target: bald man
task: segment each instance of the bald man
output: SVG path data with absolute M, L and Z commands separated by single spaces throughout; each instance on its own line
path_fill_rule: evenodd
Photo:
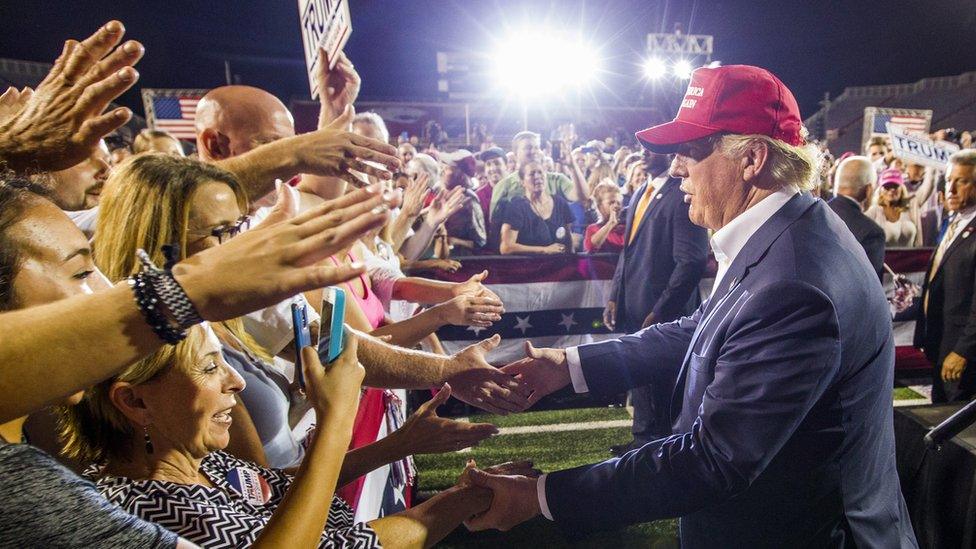
M 197 145 L 201 160 L 223 164 L 228 160 L 246 154 L 258 147 L 295 136 L 294 118 L 285 105 L 272 94 L 252 86 L 233 85 L 216 88 L 207 93 L 198 104 L 196 114 Z M 318 75 L 321 107 L 317 130 L 336 129 L 349 132 L 351 120 L 339 120 L 353 104 L 358 96 L 361 80 L 348 58 L 341 54 L 331 71 L 325 63 Z M 345 182 L 359 182 L 343 168 L 338 174 L 303 171 L 301 190 L 315 194 L 325 199 L 336 198 L 345 192 Z M 371 175 L 381 173 L 356 161 L 346 162 L 340 158 L 338 164 Z M 258 198 L 271 191 L 272 180 L 264 182 L 255 181 L 264 191 Z M 364 142 L 358 137 L 349 136 L 354 145 L 366 145 L 380 142 L 371 140 Z M 392 166 L 386 158 L 379 158 L 380 163 Z M 377 159 L 366 154 L 363 159 Z
M 883 229 L 863 213 L 862 205 L 871 195 L 877 179 L 877 174 L 869 158 L 862 156 L 851 156 L 842 161 L 835 173 L 834 185 L 836 196 L 827 203 L 831 209 L 843 220 L 864 250 L 869 260 L 879 277 L 883 279 L 885 244 L 885 235 Z
M 213 162 L 238 156 L 262 145 L 295 135 L 294 120 L 286 106 L 272 94 L 255 87 L 235 85 L 216 88 L 205 95 L 198 104 L 196 114 L 197 147 L 201 160 Z

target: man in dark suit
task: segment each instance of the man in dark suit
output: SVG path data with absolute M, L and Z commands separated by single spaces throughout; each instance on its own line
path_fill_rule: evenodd
M 872 266 L 878 274 L 879 280 L 883 278 L 885 243 L 885 234 L 883 229 L 863 213 L 862 205 L 871 195 L 877 179 L 877 174 L 870 160 L 863 156 L 850 156 L 841 162 L 835 173 L 834 188 L 837 195 L 828 202 L 831 209 L 843 220 L 865 252 Z
M 968 401 L 976 394 L 976 367 L 969 366 L 976 358 L 976 302 L 974 298 L 976 279 L 976 238 L 971 237 L 976 225 L 976 150 L 967 149 L 955 153 L 950 159 L 946 180 L 945 209 L 952 215 L 943 237 L 930 262 L 921 300 L 920 316 L 916 323 L 914 346 L 924 349 L 927 358 L 934 364 L 932 399 L 934 403 L 956 400 Z
M 707 231 L 691 223 L 679 180 L 668 176 L 669 156 L 645 150 L 643 160 L 649 179 L 638 189 L 626 212 L 625 246 L 620 254 L 611 286 L 610 297 L 604 312 L 604 321 L 609 329 L 630 333 L 656 323 L 669 322 L 694 311 L 699 302 L 698 288 L 707 260 Z M 630 392 L 634 413 L 632 430 L 633 440 L 629 443 L 611 447 L 611 454 L 620 455 L 670 433 L 670 423 L 667 412 L 671 394 L 662 384 L 633 388 Z
M 678 372 L 672 402 L 675 434 L 606 462 L 550 473 L 537 479 L 472 472 L 471 481 L 494 491 L 490 510 L 468 522 L 472 528 L 506 528 L 541 513 L 573 535 L 629 523 L 681 516 L 681 547 L 917 547 L 896 472 L 892 404 L 894 345 L 888 304 L 874 271 L 853 235 L 826 205 L 809 194 L 817 158 L 804 141 L 798 106 L 788 88 L 763 68 L 733 65 L 695 70 L 675 120 L 637 133 L 646 148 L 677 154 L 670 173 L 681 178 L 693 223 L 716 230 L 711 243 L 720 267 L 712 295 L 693 315 L 614 340 L 562 350 L 527 348 L 529 357 L 504 368 L 535 388 L 539 397 L 571 383 L 577 391 L 611 394 L 623 387 L 662 382 Z

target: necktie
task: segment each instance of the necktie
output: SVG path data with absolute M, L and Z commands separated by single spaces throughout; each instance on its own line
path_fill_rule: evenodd
M 945 252 L 950 245 L 960 222 L 958 215 L 948 226 L 942 240 L 936 250 L 928 276 L 928 281 L 931 282 L 937 272 Z M 923 312 L 927 313 L 929 298 L 929 293 L 927 290 L 923 304 Z
M 628 238 L 628 244 L 632 243 L 636 235 L 637 230 L 651 200 L 656 193 L 656 190 L 649 182 L 645 191 L 637 205 L 630 234 Z

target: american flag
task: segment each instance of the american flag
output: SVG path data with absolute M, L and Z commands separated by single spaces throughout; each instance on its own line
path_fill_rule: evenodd
M 197 105 L 203 95 L 162 95 L 157 92 L 151 96 L 152 114 L 151 124 L 154 129 L 164 130 L 170 133 L 176 138 L 192 140 L 196 138 L 194 125 Z
M 873 133 L 887 134 L 886 123 L 899 126 L 908 130 L 921 133 L 928 133 L 929 127 L 929 121 L 926 117 L 921 115 L 893 114 L 877 112 L 874 117 L 873 128 Z

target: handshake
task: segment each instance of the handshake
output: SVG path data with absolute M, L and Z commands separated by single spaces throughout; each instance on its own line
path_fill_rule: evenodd
M 494 528 L 505 531 L 540 514 L 541 510 L 538 495 L 539 470 L 533 468 L 533 463 L 529 461 L 510 462 L 479 470 L 474 460 L 470 460 L 453 489 L 469 493 L 478 503 L 471 508 L 479 508 L 478 512 L 463 522 L 469 530 L 476 531 Z M 557 349 L 537 349 L 526 341 L 525 347 L 526 357 L 502 367 L 499 371 L 512 380 L 508 386 L 512 390 L 504 389 L 504 400 L 495 401 L 496 395 L 483 386 L 483 400 L 478 405 L 488 408 L 494 400 L 498 405 L 504 405 L 505 411 L 521 411 L 533 405 L 543 397 L 569 384 L 570 380 L 565 351 Z M 454 380 L 451 384 L 456 386 L 460 380 Z

